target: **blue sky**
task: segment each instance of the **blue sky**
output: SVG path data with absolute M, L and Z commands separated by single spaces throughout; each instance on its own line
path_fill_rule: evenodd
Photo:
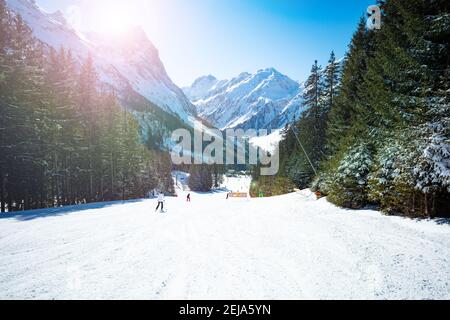
M 244 71 L 253 72 L 261 68 L 274 67 L 295 80 L 303 81 L 307 77 L 315 58 L 322 64 L 326 63 L 333 49 L 339 58 L 344 55 L 359 19 L 365 12 L 368 6 L 375 3 L 375 0 L 320 1 L 292 0 L 94 0 L 37 0 L 38 4 L 48 11 L 62 10 L 67 16 L 71 12 L 79 12 L 77 20 L 78 27 L 85 30 L 93 30 L 104 29 L 119 19 L 134 25 L 141 25 L 157 48 L 169 74 L 176 84 L 180 86 L 190 85 L 197 76 L 211 74 L 220 79 L 228 79 Z

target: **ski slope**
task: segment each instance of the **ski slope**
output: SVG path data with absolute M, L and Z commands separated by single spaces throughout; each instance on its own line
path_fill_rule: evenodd
M 450 225 L 448 221 L 417 221 L 394 217 L 386 217 L 374 211 L 348 211 L 334 207 L 324 199 L 317 201 L 307 192 L 266 199 L 226 199 L 226 191 L 207 194 L 192 193 L 192 203 L 185 203 L 185 191 L 180 190 L 179 198 L 167 198 L 168 213 L 155 213 L 155 200 L 94 204 L 78 207 L 28 212 L 0 217 L 0 299 L 450 299 Z M 249 180 L 230 178 L 225 181 L 235 190 L 248 188 Z

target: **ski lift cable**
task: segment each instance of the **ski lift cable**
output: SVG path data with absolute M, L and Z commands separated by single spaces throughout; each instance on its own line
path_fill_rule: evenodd
M 294 124 L 293 126 L 292 124 L 291 128 L 298 142 L 310 164 L 315 174 L 316 175 L 317 175 L 317 171 L 311 160 L 302 143 L 297 133 L 297 129 Z

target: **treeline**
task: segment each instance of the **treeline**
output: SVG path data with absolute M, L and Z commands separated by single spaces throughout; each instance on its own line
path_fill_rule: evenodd
M 188 186 L 191 191 L 200 192 L 208 192 L 215 188 L 219 188 L 222 184 L 224 180 L 223 177 L 227 170 L 226 165 L 216 164 L 203 164 L 199 165 L 193 164 L 181 164 L 183 165 L 174 166 L 174 169 L 180 171 L 184 172 L 189 173 Z
M 332 56 L 328 65 L 324 70 L 315 63 L 306 85 L 305 102 L 306 111 L 298 122 L 285 129 L 285 138 L 280 147 L 282 160 L 280 176 L 289 178 L 299 187 L 311 187 L 328 196 L 330 201 L 340 206 L 351 208 L 360 208 L 370 204 L 378 205 L 386 213 L 417 217 L 450 216 L 449 196 L 450 186 L 450 114 L 449 97 L 450 17 L 449 2 L 444 0 L 390 0 L 378 2 L 383 12 L 381 30 L 367 30 L 365 18 L 360 22 L 342 66 Z
M 100 85 L 92 60 L 89 56 L 80 67 L 75 61 L 70 51 L 49 49 L 35 39 L 21 17 L 8 11 L 4 0 L 0 1 L 0 212 L 40 208 L 89 202 L 143 197 L 147 192 L 155 188 L 173 193 L 173 182 L 171 178 L 171 163 L 169 155 L 152 151 L 145 147 L 140 135 L 141 129 L 133 114 L 120 107 L 115 94 L 110 88 Z

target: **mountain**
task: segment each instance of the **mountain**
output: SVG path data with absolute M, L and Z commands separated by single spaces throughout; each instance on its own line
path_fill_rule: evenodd
M 81 63 L 88 55 L 92 56 L 101 81 L 115 88 L 121 98 L 130 94 L 139 95 L 162 110 L 178 118 L 185 123 L 190 123 L 196 116 L 196 109 L 186 97 L 181 89 L 174 84 L 168 75 L 160 59 L 158 51 L 140 27 L 134 28 L 120 38 L 107 38 L 94 33 L 82 34 L 74 29 L 69 25 L 61 12 L 48 13 L 41 9 L 34 0 L 6 0 L 7 5 L 10 10 L 20 15 L 32 30 L 35 37 L 48 46 L 58 50 L 62 47 L 70 49 L 77 62 Z
M 215 126 L 222 129 L 232 128 L 251 129 L 280 129 L 295 118 L 301 117 L 303 89 L 302 85 L 272 68 L 260 70 L 253 74 L 247 73 L 242 73 L 233 79 L 220 81 L 212 76 L 200 77 L 189 87 L 183 89 L 186 95 L 197 108 L 198 115 L 206 119 Z
M 200 100 L 207 96 L 209 92 L 215 89 L 215 86 L 220 82 L 214 76 L 210 75 L 197 78 L 192 85 L 193 86 L 182 88 L 187 97 L 193 102 Z

